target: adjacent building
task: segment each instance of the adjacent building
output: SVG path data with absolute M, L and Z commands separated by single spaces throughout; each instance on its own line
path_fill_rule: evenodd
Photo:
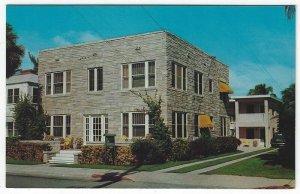
M 34 74 L 32 70 L 22 70 L 24 71 L 19 71 L 14 75 L 6 79 L 6 92 L 7 96 L 6 101 L 6 137 L 17 136 L 18 132 L 14 125 L 13 112 L 14 105 L 19 101 L 20 97 L 24 95 L 28 95 L 32 97 L 33 103 L 37 103 L 38 101 L 39 96 L 38 87 L 38 75 Z
M 193 138 L 208 130 L 212 136 L 223 136 L 230 135 L 228 110 L 229 102 L 228 94 L 233 92 L 229 86 L 229 73 L 228 66 L 187 42 L 168 32 L 159 31 L 154 32 L 105 40 L 59 48 L 42 50 L 39 54 L 39 82 L 42 86 L 42 100 L 44 108 L 48 115 L 47 126 L 49 133 L 57 137 L 65 137 L 69 135 L 76 137 L 83 137 L 85 144 L 98 143 L 104 142 L 103 134 L 107 131 L 111 133 L 115 133 L 117 142 L 126 142 L 138 137 L 143 137 L 150 133 L 152 127 L 146 105 L 140 98 L 134 95 L 132 91 L 136 92 L 147 93 L 151 96 L 162 96 L 162 115 L 174 138 Z
M 270 141 L 274 133 L 278 132 L 279 112 L 279 108 L 281 101 L 277 98 L 271 95 L 255 95 L 251 96 L 232 96 L 230 102 L 231 106 L 231 110 L 229 114 L 231 116 L 230 129 L 235 132 L 236 137 L 240 139 L 242 143 L 241 147 L 242 146 L 259 147 L 270 147 Z

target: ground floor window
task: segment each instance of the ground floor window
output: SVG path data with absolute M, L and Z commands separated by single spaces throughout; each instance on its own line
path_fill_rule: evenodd
M 84 118 L 84 122 L 85 130 L 84 128 L 85 134 L 85 141 L 88 142 L 104 142 L 104 140 L 105 140 L 103 135 L 105 134 L 106 130 L 108 130 L 108 116 L 106 115 L 86 115 Z
M 46 118 L 46 127 L 48 134 L 50 131 L 50 135 L 54 136 L 55 137 L 61 137 L 65 138 L 66 136 L 70 135 L 71 131 L 71 125 L 70 127 L 71 120 L 71 116 L 69 115 L 51 115 Z
M 147 134 L 151 132 L 153 127 L 153 123 L 152 119 L 149 119 L 149 114 L 138 112 L 132 112 L 128 113 L 122 113 L 121 117 L 122 121 L 122 136 L 128 137 L 130 139 L 140 137 L 145 137 L 146 135 Z
M 18 132 L 15 128 L 15 123 L 13 122 L 6 122 L 7 136 L 8 137 L 13 137 L 18 136 Z
M 227 130 L 226 117 L 220 117 L 221 124 L 220 122 L 221 126 L 221 136 L 227 136 Z
M 175 138 L 186 138 L 187 136 L 187 113 L 179 112 L 173 112 L 172 115 L 172 137 Z

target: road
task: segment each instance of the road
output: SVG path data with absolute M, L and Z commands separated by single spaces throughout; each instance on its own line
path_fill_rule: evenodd
M 114 183 L 108 181 L 104 182 L 99 182 L 83 180 L 58 179 L 50 178 L 33 177 L 27 176 L 6 175 L 6 187 L 9 188 L 153 188 L 183 188 L 181 189 L 187 188 L 183 185 L 174 184 L 158 183 L 137 182 L 127 181 L 121 181 Z M 188 188 L 199 188 L 201 187 L 190 186 L 190 184 Z

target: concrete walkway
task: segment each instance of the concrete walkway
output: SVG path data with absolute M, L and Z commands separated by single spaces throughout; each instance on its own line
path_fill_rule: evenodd
M 133 171 L 127 172 L 115 170 L 95 169 L 72 168 L 60 167 L 52 167 L 48 164 L 38 165 L 14 165 L 6 164 L 6 173 L 10 175 L 31 176 L 38 177 L 70 179 L 96 181 L 98 177 L 105 175 L 120 173 L 123 173 L 122 178 L 118 182 L 122 181 L 124 184 L 132 182 L 141 183 L 174 184 L 175 184 L 183 188 L 231 188 L 253 188 L 273 186 L 282 186 L 287 184 L 294 186 L 295 182 L 293 180 L 283 179 L 271 179 L 260 177 L 246 177 L 242 176 L 220 175 L 189 174 L 187 173 L 182 174 L 176 173 L 141 172 Z M 102 183 L 106 185 L 109 179 Z M 113 184 L 109 186 L 113 189 Z M 99 183 L 102 184 L 101 180 Z
M 222 167 L 227 166 L 231 164 L 235 163 L 251 158 L 264 154 L 275 151 L 273 150 L 268 150 L 270 151 L 263 152 L 253 155 L 230 161 L 216 165 L 201 169 L 189 172 L 186 174 L 200 174 L 214 170 Z
M 255 150 L 249 150 L 239 153 L 226 156 L 225 156 L 214 158 L 207 160 L 199 161 L 191 163 L 180 165 L 164 169 L 162 169 L 154 172 L 162 173 L 165 172 L 168 172 L 179 169 L 186 167 L 191 166 L 198 164 L 209 162 L 217 160 L 226 158 L 234 156 L 242 155 L 243 154 L 248 153 L 259 150 L 257 149 Z

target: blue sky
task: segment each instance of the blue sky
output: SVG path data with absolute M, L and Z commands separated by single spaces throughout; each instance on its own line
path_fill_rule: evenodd
M 276 94 L 280 97 L 280 92 L 290 84 L 295 82 L 295 19 L 289 20 L 285 15 L 283 6 L 139 6 L 39 6 L 17 6 L 7 6 L 7 22 L 13 25 L 15 31 L 20 37 L 18 42 L 26 47 L 26 55 L 23 60 L 22 69 L 32 68 L 27 52 L 37 55 L 39 50 L 73 44 L 153 31 L 164 29 L 191 43 L 229 66 L 230 72 L 230 84 L 234 91 L 234 95 L 244 95 L 257 84 L 264 83 L 273 87 Z

